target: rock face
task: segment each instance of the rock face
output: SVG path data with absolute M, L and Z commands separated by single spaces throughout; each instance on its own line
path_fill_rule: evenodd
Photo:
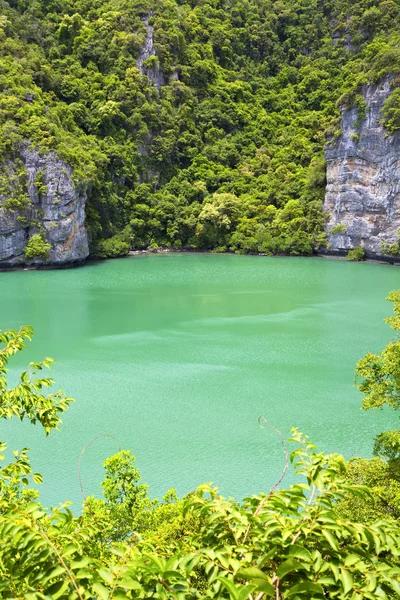
M 82 262 L 89 255 L 87 234 L 84 223 L 85 217 L 86 190 L 76 185 L 72 178 L 72 169 L 58 158 L 53 152 L 41 157 L 38 152 L 25 149 L 21 153 L 18 168 L 22 170 L 25 179 L 23 191 L 18 190 L 18 202 L 14 202 L 13 195 L 17 187 L 16 163 L 11 161 L 4 165 L 3 173 L 4 179 L 8 180 L 8 188 L 0 190 L 0 267 L 8 267 L 28 265 L 45 265 L 62 266 Z M 30 238 L 38 232 L 51 247 L 46 258 L 37 257 L 29 260 L 25 257 L 24 250 Z
M 165 79 L 159 65 L 154 47 L 154 28 L 149 23 L 150 15 L 143 19 L 144 24 L 146 28 L 147 35 L 143 46 L 140 50 L 137 62 L 137 66 L 140 72 L 146 75 L 153 83 L 159 91 L 165 83 Z M 154 62 L 150 65 L 146 66 L 145 61 L 151 57 L 154 57 Z
M 366 103 L 366 115 L 364 119 L 360 119 L 357 108 L 342 108 L 342 133 L 339 138 L 328 143 L 325 153 L 327 162 L 327 184 L 324 208 L 328 215 L 326 230 L 331 247 L 331 252 L 340 254 L 356 246 L 362 246 L 369 257 L 383 257 L 382 242 L 396 242 L 396 232 L 400 230 L 400 131 L 390 136 L 380 124 L 382 106 L 391 93 L 390 78 L 377 85 L 364 86 L 362 93 Z M 336 227 L 336 233 L 329 232 Z

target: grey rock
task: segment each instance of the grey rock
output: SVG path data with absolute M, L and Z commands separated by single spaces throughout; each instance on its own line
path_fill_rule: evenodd
M 383 242 L 392 243 L 397 240 L 397 233 L 400 229 L 400 131 L 390 136 L 380 123 L 383 105 L 391 92 L 391 77 L 376 85 L 367 85 L 363 87 L 362 94 L 366 102 L 366 117 L 360 120 L 357 109 L 344 107 L 341 111 L 342 121 L 342 134 L 335 140 L 328 142 L 325 151 L 327 166 L 327 184 L 324 208 L 328 215 L 326 231 L 333 252 L 342 253 L 356 246 L 361 246 L 365 249 L 367 256 L 384 256 L 381 246 Z M 331 234 L 330 230 L 340 223 L 346 227 L 346 233 Z
M 29 201 L 25 209 L 13 210 L 5 207 L 8 195 L 0 195 L 0 267 L 32 265 L 36 266 L 45 265 L 62 266 L 81 262 L 86 259 L 89 253 L 87 233 L 85 227 L 85 205 L 87 197 L 85 187 L 77 185 L 73 180 L 73 169 L 66 164 L 53 152 L 43 155 L 26 147 L 21 150 L 20 158 L 27 172 L 27 192 Z M 51 246 L 48 258 L 44 259 L 37 258 L 29 260 L 24 256 L 24 249 L 30 237 L 39 232 Z M 10 183 L 14 180 L 15 165 L 11 160 L 4 164 L 3 173 L 8 174 Z M 44 188 L 41 194 L 36 185 L 38 175 L 40 174 Z
M 143 47 L 139 50 L 139 56 L 137 62 L 137 66 L 140 72 L 148 77 L 159 91 L 165 83 L 165 78 L 160 68 L 158 60 L 150 67 L 146 66 L 144 63 L 149 58 L 156 55 L 154 47 L 154 28 L 149 23 L 150 15 L 143 19 L 147 34 Z

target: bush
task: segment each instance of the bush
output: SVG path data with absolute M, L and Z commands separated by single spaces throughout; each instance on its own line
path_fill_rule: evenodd
M 392 93 L 386 100 L 383 107 L 382 114 L 383 119 L 382 120 L 384 127 L 392 134 L 400 128 L 400 88 L 396 88 Z
M 398 240 L 392 243 L 388 242 L 382 242 L 380 248 L 381 253 L 385 255 L 392 256 L 400 256 L 400 241 L 398 238 Z
M 329 234 L 335 235 L 338 234 L 343 234 L 347 232 L 346 226 L 341 223 L 339 223 L 329 231 Z
M 44 240 L 41 234 L 34 234 L 29 240 L 24 250 L 25 255 L 27 259 L 35 259 L 33 258 L 48 259 L 51 248 L 51 245 Z
M 349 251 L 346 256 L 346 259 L 352 261 L 361 261 L 365 260 L 365 250 L 361 247 L 356 245 L 353 249 L 349 250 Z
M 130 249 L 129 243 L 123 240 L 117 235 L 113 237 L 106 240 L 103 240 L 99 243 L 96 255 L 99 258 L 114 258 L 123 256 L 127 255 Z
M 335 510 L 339 518 L 364 523 L 371 523 L 380 519 L 400 519 L 400 485 L 399 474 L 386 461 L 376 458 L 370 459 L 359 458 L 350 460 L 347 466 L 345 477 L 346 482 L 352 485 L 362 485 L 367 486 L 371 493 L 370 497 L 357 497 L 349 491 L 339 502 Z

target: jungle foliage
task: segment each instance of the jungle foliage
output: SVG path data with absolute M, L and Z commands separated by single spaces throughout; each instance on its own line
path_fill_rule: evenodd
M 362 113 L 362 84 L 377 80 L 400 69 L 399 33 L 400 8 L 396 0 L 83 0 L 0 0 L 0 146 L 3 156 L 18 157 L 18 148 L 27 141 L 43 153 L 54 150 L 74 168 L 75 179 L 88 188 L 87 221 L 92 241 L 92 252 L 102 256 L 120 256 L 131 248 L 166 247 L 229 250 L 240 252 L 307 254 L 325 243 L 322 207 L 325 183 L 324 146 L 327 134 L 338 133 L 338 103 L 356 103 Z M 386 105 L 384 119 L 390 132 L 398 128 L 399 96 L 396 89 Z M 146 40 L 155 50 L 143 55 Z

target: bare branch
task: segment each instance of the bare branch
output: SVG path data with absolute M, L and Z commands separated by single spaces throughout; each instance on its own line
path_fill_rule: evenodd
M 284 451 L 285 457 L 285 464 L 282 472 L 279 479 L 272 487 L 269 492 L 267 496 L 261 500 L 254 513 L 253 514 L 254 517 L 258 515 L 262 509 L 265 503 L 275 490 L 280 484 L 284 478 L 288 469 L 289 465 L 289 452 L 286 445 L 285 440 L 283 436 L 280 431 L 267 421 L 264 416 L 259 416 L 258 422 L 261 428 L 265 428 L 264 427 L 263 423 L 277 433 L 280 438 L 282 447 Z M 250 529 L 250 523 L 247 528 L 242 542 L 243 544 L 246 542 Z
M 78 478 L 82 496 L 84 501 L 87 498 L 85 494 L 82 482 L 81 475 L 81 462 L 84 455 L 87 449 L 98 439 L 104 437 L 108 437 L 113 439 L 117 442 L 118 446 L 118 451 L 122 450 L 121 449 L 120 443 L 118 439 L 114 436 L 111 434 L 101 434 L 94 437 L 83 449 L 80 455 L 78 462 Z

